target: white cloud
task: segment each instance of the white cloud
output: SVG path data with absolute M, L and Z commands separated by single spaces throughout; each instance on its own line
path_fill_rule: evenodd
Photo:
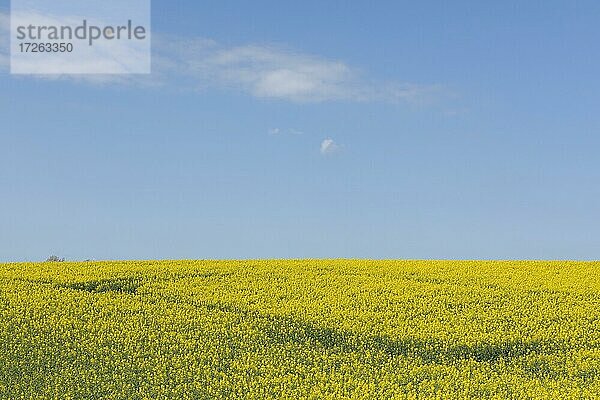
M 172 88 L 201 90 L 211 88 L 239 91 L 258 98 L 276 99 L 297 102 L 350 101 L 357 102 L 367 102 L 371 101 L 421 103 L 438 96 L 441 88 L 434 85 L 400 84 L 393 82 L 373 82 L 356 69 L 343 62 L 266 45 L 251 45 L 228 47 L 206 38 L 184 38 L 153 33 L 152 74 L 148 76 L 132 75 L 57 75 L 53 79 L 68 79 L 95 84 L 130 84 L 138 86 L 164 86 Z M 0 62 L 8 60 L 8 44 L 4 53 L 0 46 Z M 0 23 L 7 24 L 8 15 L 0 13 Z
M 337 152 L 340 148 L 340 146 L 332 139 L 331 138 L 327 138 L 322 141 L 320 147 L 320 152 L 322 155 L 326 155 L 331 154 Z
M 304 134 L 304 132 L 294 129 L 290 128 L 291 129 L 271 128 L 267 132 L 271 135 L 294 135 L 298 136 Z
M 268 46 L 251 45 L 231 48 L 222 47 L 218 43 L 204 39 L 202 48 L 192 51 L 188 50 L 196 46 L 186 44 L 186 40 L 177 40 L 174 47 L 172 42 L 167 46 L 158 45 L 155 49 L 155 54 L 161 53 L 160 58 L 179 60 L 179 71 L 197 80 L 201 87 L 212 86 L 221 86 L 243 91 L 256 97 L 278 99 L 300 102 L 317 102 L 341 100 L 350 101 L 398 101 L 419 102 L 440 89 L 435 86 L 424 86 L 412 84 L 398 84 L 390 82 L 379 84 L 369 82 L 355 69 L 342 62 Z
M 349 68 L 343 63 L 313 57 L 306 55 L 300 55 L 273 48 L 256 46 L 245 46 L 236 48 L 220 50 L 204 61 L 204 65 L 209 69 L 214 69 L 222 82 L 238 86 L 257 97 L 274 98 L 279 98 L 297 101 L 322 101 L 346 98 L 353 95 L 348 92 L 346 85 L 355 79 Z

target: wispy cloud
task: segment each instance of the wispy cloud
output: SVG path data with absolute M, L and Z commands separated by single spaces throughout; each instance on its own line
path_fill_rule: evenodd
M 329 155 L 339 151 L 340 147 L 333 139 L 329 138 L 322 140 L 320 147 L 320 153 L 323 155 Z
M 172 68 L 172 61 L 177 60 L 176 72 L 196 82 L 198 87 L 216 86 L 242 91 L 256 97 L 287 100 L 297 102 L 317 102 L 341 100 L 350 101 L 397 101 L 420 102 L 440 91 L 441 87 L 434 85 L 401 84 L 392 82 L 373 83 L 357 70 L 342 62 L 271 46 L 251 45 L 229 48 L 207 39 L 185 40 L 177 38 L 159 38 L 154 50 L 154 57 L 159 59 L 154 69 L 163 77 L 175 72 Z
M 276 46 L 251 44 L 242 46 L 228 47 L 210 39 L 202 38 L 183 38 L 175 36 L 153 34 L 152 74 L 148 76 L 134 75 L 68 75 L 44 76 L 53 79 L 67 79 L 96 84 L 132 84 L 138 86 L 163 86 L 199 90 L 210 88 L 239 91 L 258 98 L 285 100 L 295 102 L 314 102 L 337 101 L 368 102 L 372 101 L 421 103 L 438 96 L 442 90 L 441 86 L 391 82 L 377 82 L 345 62 L 312 55 Z M 8 65 L 8 46 L 9 18 L 6 14 L 0 13 L 0 67 Z
M 219 81 L 230 85 L 237 86 L 257 97 L 274 98 L 281 98 L 296 101 L 321 101 L 362 96 L 358 92 L 352 93 L 350 84 L 357 79 L 354 73 L 348 66 L 341 62 L 326 60 L 303 54 L 297 54 L 274 48 L 251 45 L 229 49 L 219 49 L 207 59 L 201 60 L 198 64 L 206 69 L 215 71 Z
M 269 135 L 275 136 L 278 135 L 294 135 L 298 136 L 304 134 L 304 132 L 300 131 L 299 130 L 290 128 L 291 129 L 274 128 L 270 128 L 268 131 Z

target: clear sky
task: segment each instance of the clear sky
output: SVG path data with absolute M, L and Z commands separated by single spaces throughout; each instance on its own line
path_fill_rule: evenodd
M 41 260 L 53 254 L 71 259 L 337 258 L 516 259 L 600 259 L 600 78 L 600 2 L 596 1 L 376 1 L 209 1 L 152 1 L 153 73 L 150 77 L 116 79 L 103 77 L 48 79 L 10 76 L 6 62 L 6 29 L 0 35 L 0 261 Z M 8 1 L 0 0 L 0 23 L 7 24 Z

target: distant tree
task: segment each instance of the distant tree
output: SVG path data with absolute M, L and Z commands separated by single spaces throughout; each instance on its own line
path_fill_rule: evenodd
M 45 261 L 48 262 L 65 262 L 65 259 L 63 258 L 59 258 L 58 256 L 52 255 Z

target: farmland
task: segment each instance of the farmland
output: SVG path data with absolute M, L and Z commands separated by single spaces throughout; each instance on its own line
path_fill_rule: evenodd
M 0 399 L 259 399 L 270 398 L 441 399 L 446 398 L 589 399 L 600 398 L 600 263 L 564 262 L 293 260 L 249 261 L 154 261 L 0 264 Z

